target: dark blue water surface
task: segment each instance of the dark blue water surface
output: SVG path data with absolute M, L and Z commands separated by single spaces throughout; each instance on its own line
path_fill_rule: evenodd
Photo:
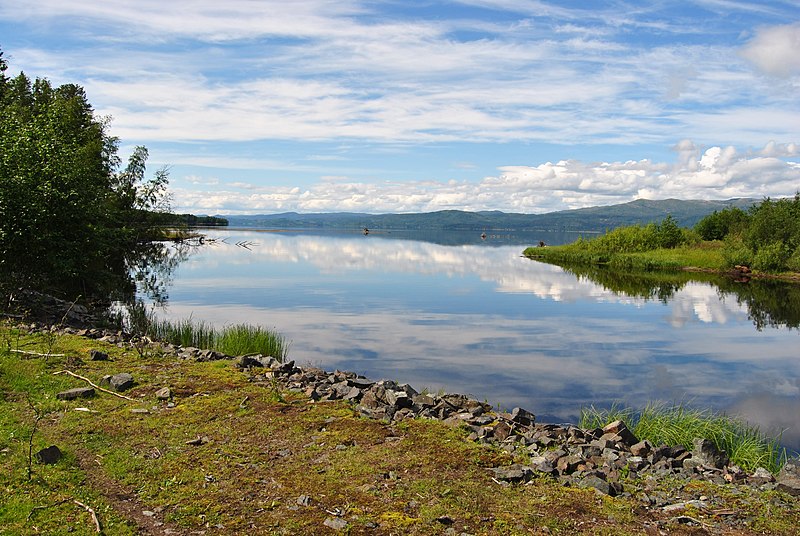
M 755 322 L 745 300 L 708 282 L 687 281 L 664 300 L 650 299 L 520 256 L 524 247 L 542 240 L 554 244 L 574 240 L 578 235 L 538 233 L 489 233 L 484 241 L 478 233 L 361 233 L 265 232 L 232 229 L 206 232 L 212 240 L 177 268 L 166 307 L 157 314 L 173 319 L 190 317 L 220 326 L 245 322 L 276 329 L 290 341 L 289 357 L 297 362 L 411 383 L 415 388 L 468 394 L 502 408 L 522 406 L 537 414 L 539 421 L 576 422 L 582 405 L 608 406 L 615 401 L 638 408 L 652 401 L 677 402 L 737 414 L 773 433 L 783 431 L 784 444 L 800 450 L 800 332 L 779 314 L 767 324 Z

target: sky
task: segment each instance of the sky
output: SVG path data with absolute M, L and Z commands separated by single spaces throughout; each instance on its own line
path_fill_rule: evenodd
M 633 1 L 447 0 L 279 0 L 69 0 L 0 0 L 0 47 L 13 75 L 20 73 L 83 86 L 98 116 L 110 117 L 109 134 L 120 137 L 123 160 L 140 144 L 149 148 L 148 173 L 168 165 L 173 211 L 200 214 L 260 214 L 284 212 L 425 212 L 450 209 L 538 213 L 647 199 L 712 199 L 782 197 L 800 192 L 800 4 L 795 0 L 675 0 Z

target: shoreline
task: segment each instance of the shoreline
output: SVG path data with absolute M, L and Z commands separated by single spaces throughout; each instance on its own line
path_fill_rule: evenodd
M 12 482 L 24 458 L 15 445 L 0 454 L 0 463 L 13 463 L 2 484 L 15 491 L 7 500 L 51 504 L 60 500 L 40 484 L 65 471 L 74 476 L 76 489 L 62 483 L 57 494 L 92 493 L 90 502 L 106 524 L 133 523 L 141 534 L 192 527 L 220 535 L 267 532 L 312 534 L 329 529 L 359 533 L 470 534 L 546 533 L 542 527 L 573 534 L 651 534 L 647 528 L 681 534 L 700 526 L 722 534 L 772 533 L 791 534 L 799 521 L 800 461 L 792 460 L 776 475 L 762 469 L 743 470 L 707 441 L 697 440 L 689 449 L 653 444 L 635 437 L 622 421 L 591 429 L 537 422 L 534 414 L 519 407 L 509 412 L 495 411 L 490 405 L 460 394 L 417 392 L 412 386 L 389 380 L 372 380 L 354 373 L 299 366 L 262 355 L 231 356 L 208 350 L 167 345 L 110 329 L 13 323 L 20 332 L 26 355 L 4 352 L 3 368 L 31 373 L 39 384 L 34 409 L 49 399 L 51 417 L 42 421 L 34 445 L 57 445 L 68 455 L 66 462 L 33 466 L 37 478 L 25 486 Z M 0 400 L 23 424 L 30 417 L 23 394 L 10 394 Z M 22 531 L 31 515 L 25 510 L 6 526 Z M 89 395 L 86 381 L 99 377 L 106 390 Z M 61 518 L 69 514 L 54 507 L 50 516 Z M 65 399 L 76 390 L 89 398 Z M 74 465 L 88 474 L 89 489 Z M 197 507 L 208 515 L 196 520 Z M 123 388 L 120 377 L 133 382 Z

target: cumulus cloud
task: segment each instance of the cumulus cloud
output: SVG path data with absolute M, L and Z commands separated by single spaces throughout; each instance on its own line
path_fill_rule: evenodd
M 588 163 L 576 160 L 547 162 L 534 166 L 504 166 L 498 169 L 499 173 L 476 182 L 460 181 L 362 182 L 341 176 L 324 178 L 307 188 L 281 186 L 266 187 L 244 182 L 221 184 L 213 191 L 183 188 L 175 190 L 175 203 L 180 209 L 221 213 L 247 213 L 293 211 L 307 212 L 356 211 L 375 213 L 388 212 L 422 212 L 448 209 L 477 210 L 502 210 L 512 212 L 536 213 L 619 203 L 641 198 L 724 199 L 738 197 L 788 196 L 800 190 L 800 164 L 785 158 L 798 155 L 797 143 L 771 143 L 759 150 L 739 151 L 734 146 L 701 148 L 689 139 L 675 144 L 676 159 L 674 163 L 656 162 L 648 160 Z
M 785 78 L 800 74 L 800 22 L 791 24 L 767 27 L 759 29 L 754 38 L 741 49 L 740 54 L 762 72 L 773 76 Z

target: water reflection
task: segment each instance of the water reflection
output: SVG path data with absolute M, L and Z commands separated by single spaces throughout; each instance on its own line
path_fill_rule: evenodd
M 539 414 L 541 420 L 574 421 L 582 404 L 605 405 L 617 400 L 639 407 L 652 400 L 680 401 L 732 411 L 771 427 L 788 428 L 783 437 L 789 446 L 800 447 L 800 366 L 797 350 L 797 321 L 782 298 L 770 297 L 775 288 L 743 289 L 685 278 L 665 281 L 614 282 L 605 275 L 571 274 L 561 268 L 524 259 L 518 244 L 487 247 L 481 244 L 446 246 L 430 242 L 356 236 L 321 236 L 219 231 L 216 244 L 203 249 L 178 266 L 163 315 L 176 318 L 191 317 L 221 325 L 245 321 L 275 328 L 291 339 L 290 356 L 299 362 L 355 371 L 374 378 L 392 378 L 423 387 L 466 393 L 504 407 L 523 406 Z M 781 287 L 777 291 L 796 301 L 793 288 Z M 249 250 L 236 246 L 242 239 L 252 243 Z M 773 301 L 783 306 L 772 310 Z

